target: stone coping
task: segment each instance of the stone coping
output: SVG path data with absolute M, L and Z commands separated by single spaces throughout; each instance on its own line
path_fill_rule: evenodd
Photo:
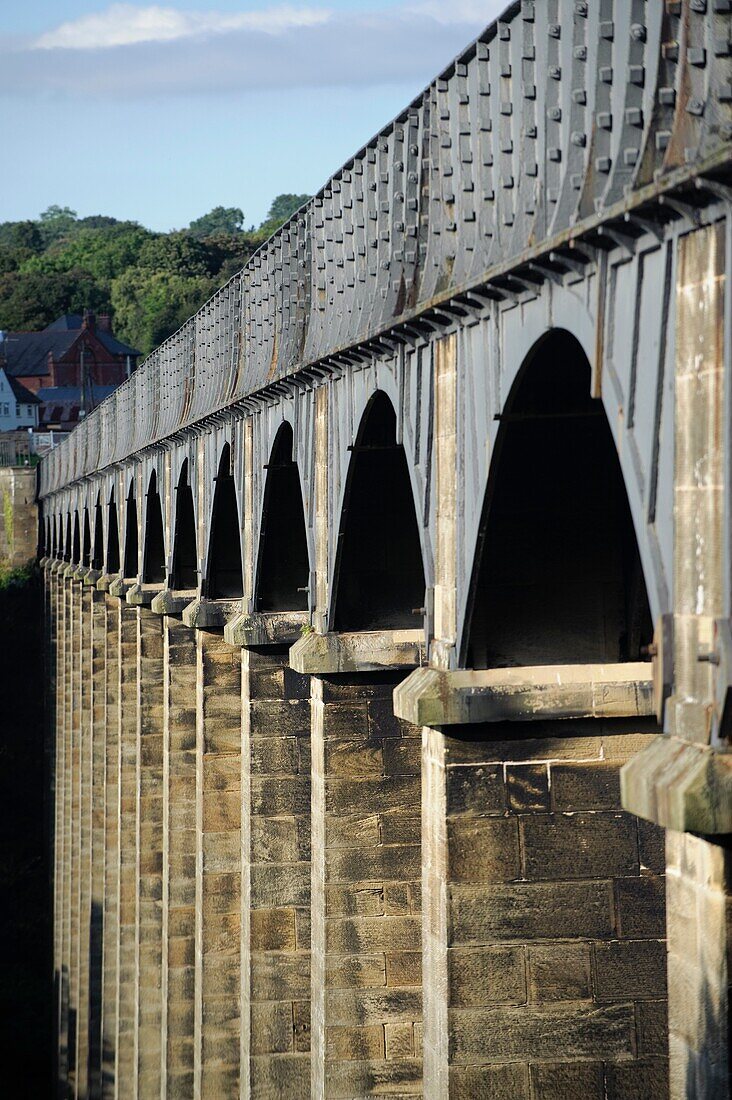
M 96 584 L 97 590 L 101 592 L 108 593 L 113 582 L 118 578 L 118 574 L 101 573 L 98 577 Z
M 92 568 L 88 568 L 83 578 L 83 584 L 92 587 L 96 587 L 101 576 L 101 572 Z
M 261 646 L 291 644 L 297 641 L 301 636 L 304 628 L 309 627 L 310 615 L 308 611 L 285 611 L 281 612 L 258 612 L 238 615 L 225 624 L 224 638 L 230 645 L 249 646 Z
M 195 629 L 214 630 L 223 630 L 228 622 L 233 618 L 241 614 L 242 604 L 242 598 L 230 599 L 194 599 L 183 609 L 182 615 L 183 623 L 187 626 Z
M 297 641 L 290 650 L 290 666 L 298 672 L 306 674 L 329 674 L 382 671 L 405 668 L 412 668 L 427 660 L 423 629 L 388 630 L 318 634 L 314 632 L 308 633 Z
M 110 595 L 124 600 L 131 587 L 137 583 L 134 578 L 124 578 L 118 575 L 111 582 L 108 590 Z
M 642 751 L 621 768 L 620 774 L 622 807 L 635 815 L 674 831 L 713 835 L 732 833 L 732 753 L 722 752 L 708 745 L 693 743 L 670 735 L 659 735 Z
M 652 667 L 650 663 L 563 665 L 474 670 L 442 671 L 427 667 L 417 669 L 394 690 L 394 708 L 396 716 L 420 726 L 439 726 L 487 722 L 585 718 L 645 717 L 654 714 Z
M 148 607 L 156 596 L 162 592 L 163 590 L 160 584 L 153 584 L 136 582 L 130 587 L 126 593 L 125 598 L 128 605 L 138 607 Z
M 153 613 L 163 615 L 181 615 L 185 608 L 196 600 L 197 594 L 196 589 L 186 590 L 157 589 L 155 594 L 150 604 L 150 609 Z

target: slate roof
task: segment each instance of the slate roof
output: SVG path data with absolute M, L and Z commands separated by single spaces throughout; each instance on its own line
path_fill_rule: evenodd
M 49 351 L 57 362 L 67 353 L 78 338 L 82 327 L 83 319 L 79 314 L 64 314 L 40 332 L 7 332 L 4 348 L 8 376 L 18 377 L 41 376 L 48 373 L 48 357 Z M 140 352 L 116 339 L 111 333 L 95 327 L 94 334 L 111 355 L 139 357 Z
M 28 404 L 40 404 L 40 399 L 6 371 L 6 377 L 17 402 Z
M 37 399 L 44 404 L 61 404 L 69 402 L 80 403 L 81 395 L 79 386 L 67 386 L 63 387 L 45 387 L 38 390 Z M 116 390 L 119 386 L 113 385 L 102 385 L 94 384 L 93 393 L 95 404 L 99 403 Z

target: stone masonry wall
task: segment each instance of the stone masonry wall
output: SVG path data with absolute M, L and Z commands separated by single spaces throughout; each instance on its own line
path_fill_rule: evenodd
M 454 729 L 454 737 L 425 730 L 423 765 L 424 811 L 425 931 L 430 940 L 425 966 L 425 1096 L 470 1100 L 478 1096 L 523 1100 L 614 1100 L 667 1095 L 666 952 L 664 937 L 664 856 L 662 831 L 620 811 L 618 769 L 647 740 L 617 723 L 565 723 Z

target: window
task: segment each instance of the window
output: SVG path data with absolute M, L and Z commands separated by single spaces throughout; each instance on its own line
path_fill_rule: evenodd
M 10 416 L 10 406 L 8 402 L 4 402 L 2 405 L 2 411 L 4 416 Z
M 21 414 L 20 405 L 17 401 L 16 404 L 16 417 L 19 417 Z

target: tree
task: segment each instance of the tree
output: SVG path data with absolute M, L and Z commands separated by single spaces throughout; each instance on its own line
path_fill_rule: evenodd
M 281 225 L 286 221 L 303 205 L 309 200 L 310 196 L 306 194 L 298 194 L 284 193 L 277 196 L 272 202 L 264 224 L 273 222 L 277 222 Z
M 66 272 L 13 272 L 0 276 L 0 330 L 40 330 L 64 313 L 82 313 L 85 307 L 100 312 L 109 308 L 109 291 L 104 287 L 99 285 L 89 273 L 79 270 L 73 270 Z
M 112 282 L 111 301 L 114 312 L 117 335 L 146 354 L 177 330 L 210 296 L 216 288 L 216 282 L 208 277 L 189 277 L 166 271 L 154 271 L 141 267 L 131 267 Z
M 192 221 L 188 228 L 189 234 L 198 238 L 202 238 L 218 234 L 233 234 L 242 231 L 244 215 L 240 208 L 225 208 L 221 206 L 217 206 L 208 213 Z

